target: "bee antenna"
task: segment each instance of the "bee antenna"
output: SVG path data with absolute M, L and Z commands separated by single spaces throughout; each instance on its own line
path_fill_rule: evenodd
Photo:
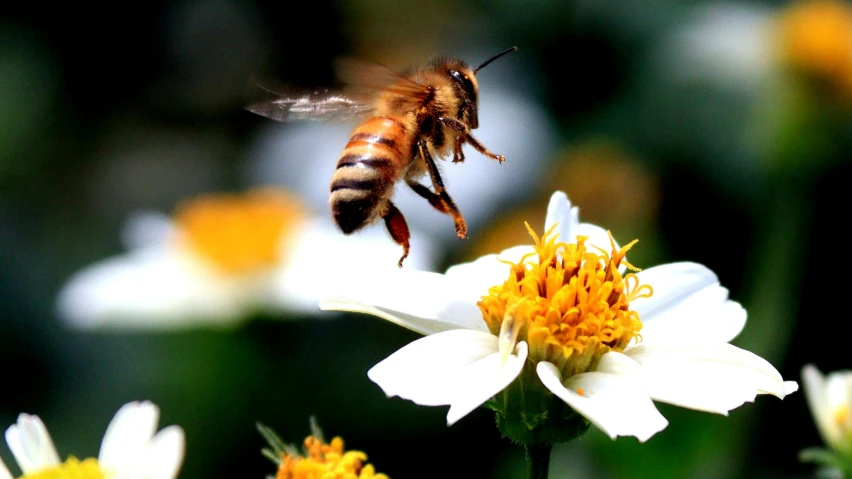
M 513 46 L 499 53 L 487 60 L 479 66 L 473 71 L 475 75 L 479 70 L 483 68 L 497 59 L 508 53 L 519 50 L 517 46 Z

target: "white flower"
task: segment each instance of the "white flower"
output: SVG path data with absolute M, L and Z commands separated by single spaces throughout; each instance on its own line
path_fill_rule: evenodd
M 111 479 L 173 479 L 177 476 L 183 461 L 185 445 L 184 431 L 179 427 L 173 425 L 156 432 L 159 415 L 159 408 L 149 401 L 128 403 L 121 407 L 108 426 L 101 445 L 98 458 L 79 460 L 72 456 L 63 463 L 45 426 L 38 416 L 21 414 L 16 423 L 7 429 L 5 435 L 7 443 L 25 478 L 36 475 L 41 479 L 72 477 L 107 477 Z M 12 479 L 12 475 L 0 460 L 0 479 Z
M 852 456 L 852 371 L 845 370 L 832 372 L 825 376 L 813 365 L 809 364 L 802 369 L 802 379 L 804 383 L 804 392 L 811 412 L 825 444 L 847 458 Z
M 556 192 L 550 201 L 545 228 L 548 233 L 534 246 L 521 246 L 450 268 L 445 274 L 401 271 L 370 288 L 350 289 L 345 296 L 321 303 L 321 308 L 361 312 L 376 315 L 428 336 L 406 346 L 372 368 L 367 375 L 390 396 L 399 396 L 422 405 L 449 405 L 448 424 L 452 424 L 506 388 L 521 374 L 536 374 L 545 388 L 611 437 L 634 436 L 643 442 L 668 425 L 651 400 L 723 415 L 764 392 L 782 398 L 797 389 L 796 382 L 783 381 L 778 371 L 762 358 L 729 344 L 745 325 L 746 312 L 738 303 L 728 300 L 728 292 L 709 269 L 696 263 L 670 263 L 626 275 L 624 254 L 634 243 L 620 249 L 599 226 L 578 222 L 578 209 L 571 206 L 564 193 Z
M 318 301 L 352 281 L 370 281 L 373 275 L 396 269 L 402 250 L 381 227 L 347 236 L 334 227 L 330 215 L 313 218 L 294 197 L 278 190 L 256 190 L 243 195 L 212 195 L 193 199 L 180 206 L 174 218 L 148 213 L 131 218 L 125 234 L 129 252 L 92 265 L 75 274 L 58 294 L 58 314 L 72 326 L 86 328 L 108 327 L 127 328 L 183 328 L 198 325 L 231 325 L 257 311 L 300 313 L 315 312 Z M 412 231 L 411 255 L 405 261 L 404 268 L 428 268 L 431 264 L 431 251 L 428 245 L 419 242 L 419 233 Z

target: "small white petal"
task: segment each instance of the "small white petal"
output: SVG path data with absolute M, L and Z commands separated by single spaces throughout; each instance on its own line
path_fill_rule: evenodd
M 9 427 L 5 434 L 7 443 L 23 473 L 27 474 L 36 472 L 45 468 L 55 466 L 60 463 L 59 456 L 51 437 L 40 418 L 34 415 L 20 414 L 17 423 Z
M 552 363 L 538 362 L 537 373 L 545 387 L 559 397 L 580 414 L 613 439 L 619 436 L 634 436 L 642 443 L 666 427 L 668 423 L 655 407 L 652 400 L 629 379 L 618 375 L 601 372 L 588 372 L 570 377 L 563 385 L 560 372 Z M 577 393 L 582 389 L 582 394 Z
M 115 471 L 118 477 L 132 477 L 133 471 L 137 469 L 144 457 L 145 450 L 149 442 L 154 435 L 159 417 L 159 408 L 148 400 L 143 402 L 133 402 L 123 405 L 115 415 L 108 426 L 101 444 L 98 460 L 104 469 Z
M 456 381 L 457 385 L 447 417 L 447 425 L 452 425 L 504 389 L 519 375 L 522 370 L 528 354 L 528 347 L 524 341 L 516 345 L 514 354 L 510 355 L 504 360 L 499 353 L 492 354 L 472 364 L 460 371 Z
M 783 381 L 779 372 L 765 360 L 750 352 L 726 343 L 687 345 L 643 345 L 625 350 L 625 354 L 640 363 L 642 386 L 653 399 L 687 408 L 726 415 L 731 410 L 747 402 L 753 402 L 757 394 L 772 394 L 782 399 L 793 387 Z
M 359 312 L 375 315 L 422 334 L 430 334 L 451 329 L 470 329 L 484 332 L 488 330 L 481 313 L 475 302 L 460 297 L 459 290 L 454 287 L 454 283 L 441 274 L 406 270 L 387 271 L 388 272 L 369 283 L 355 282 L 347 290 L 345 296 L 321 302 L 320 309 Z
M 245 299 L 213 270 L 181 249 L 171 244 L 134 251 L 97 263 L 75 274 L 61 290 L 58 300 L 59 315 L 74 327 L 89 328 L 107 326 L 126 328 L 181 328 L 199 320 L 229 324 L 239 318 L 245 307 Z
M 476 331 L 457 329 L 427 336 L 410 343 L 376 365 L 368 371 L 368 378 L 380 386 L 388 397 L 398 396 L 421 405 L 434 406 L 451 404 L 457 396 L 460 381 L 465 380 L 463 370 L 473 364 L 498 352 L 497 336 Z
M 640 298 L 633 301 L 629 307 L 638 312 L 643 323 L 641 334 L 644 342 L 650 343 L 663 342 L 688 342 L 696 338 L 706 341 L 728 342 L 738 335 L 745 325 L 746 312 L 739 303 L 728 300 L 728 290 L 719 285 L 716 275 L 702 264 L 683 262 L 663 265 L 647 269 L 637 273 L 640 283 L 650 285 L 653 289 L 653 295 L 649 298 Z
M 0 479 L 14 479 L 10 472 L 1 458 L 0 461 Z
M 557 225 L 555 232 L 558 236 L 558 241 L 565 242 L 573 242 L 578 233 L 579 219 L 579 209 L 572 206 L 566 194 L 561 191 L 557 191 L 552 194 L 547 211 L 544 232 L 548 231 L 555 225 Z
M 177 477 L 183 461 L 185 452 L 185 433 L 179 426 L 169 426 L 158 432 L 151 440 L 145 452 L 144 466 L 144 472 L 140 479 L 173 479 Z

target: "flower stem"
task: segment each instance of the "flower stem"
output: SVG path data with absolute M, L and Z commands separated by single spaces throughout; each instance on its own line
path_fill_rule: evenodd
M 534 443 L 525 445 L 527 477 L 527 479 L 546 479 L 548 474 L 552 444 L 548 443 Z

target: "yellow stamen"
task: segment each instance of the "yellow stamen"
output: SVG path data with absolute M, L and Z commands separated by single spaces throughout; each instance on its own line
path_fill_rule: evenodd
M 649 285 L 640 285 L 638 277 L 632 273 L 622 275 L 618 268 L 623 264 L 635 270 L 625 259 L 626 253 L 637 241 L 617 249 L 610 233 L 612 252 L 597 248 L 587 248 L 587 237 L 577 236 L 577 243 L 556 242 L 553 227 L 540 238 L 526 225 L 534 241 L 534 253 L 527 255 L 518 263 L 510 263 L 510 277 L 501 285 L 492 287 L 478 304 L 489 330 L 499 337 L 501 353 L 505 353 L 503 348 L 522 340 L 529 344 L 529 359 L 534 362 L 547 361 L 557 366 L 565 378 L 594 368 L 603 354 L 609 351 L 622 351 L 639 332 L 642 326 L 638 313 L 629 309 L 629 303 L 637 298 L 650 296 L 653 291 Z M 527 261 L 536 255 L 539 261 Z
M 237 275 L 265 270 L 281 261 L 282 244 L 286 234 L 301 222 L 306 215 L 303 207 L 295 197 L 281 191 L 267 189 L 252 191 L 244 195 L 219 194 L 200 197 L 181 204 L 175 216 L 175 221 L 181 233 L 180 239 L 194 252 L 224 273 Z
M 60 465 L 22 476 L 18 479 L 106 479 L 107 476 L 101 468 L 96 459 L 90 458 L 80 461 L 74 457 L 68 457 L 70 458 Z
M 335 437 L 328 445 L 319 438 L 310 436 L 305 439 L 304 445 L 305 455 L 301 456 L 282 453 L 276 479 L 389 479 L 387 475 L 374 472 L 375 468 L 370 464 L 364 464 L 367 458 L 366 454 L 360 451 L 344 451 L 344 443 L 340 437 Z

